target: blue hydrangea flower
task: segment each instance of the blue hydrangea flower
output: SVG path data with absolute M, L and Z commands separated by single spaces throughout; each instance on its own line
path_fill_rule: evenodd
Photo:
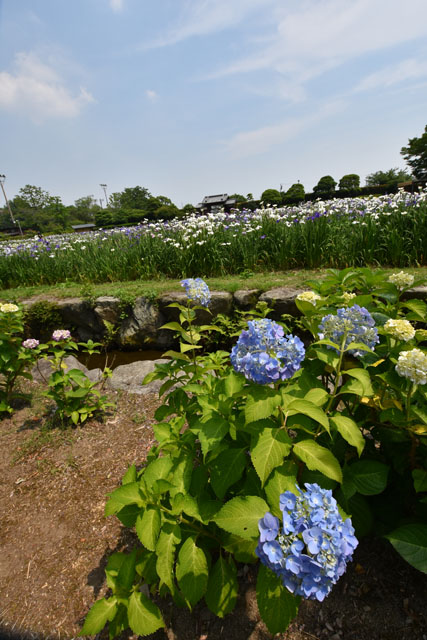
M 282 512 L 283 523 L 281 529 L 277 518 L 268 513 L 259 521 L 260 538 L 256 550 L 256 554 L 264 565 L 270 568 L 281 580 L 283 584 L 290 592 L 308 599 L 323 601 L 346 569 L 347 562 L 351 560 L 353 552 L 358 544 L 350 518 L 344 521 L 339 513 L 336 502 L 330 490 L 322 489 L 319 485 L 306 483 L 304 492 L 297 486 L 298 494 L 287 491 L 280 496 L 280 508 Z
M 187 297 L 190 301 L 194 302 L 201 305 L 201 306 L 208 307 L 211 297 L 210 291 L 208 286 L 203 279 L 199 278 L 194 279 L 192 278 L 181 280 L 180 284 L 185 288 Z
M 247 379 L 260 384 L 267 384 L 292 377 L 299 368 L 305 355 L 304 345 L 299 338 L 291 335 L 284 336 L 283 328 L 275 322 L 269 319 L 260 319 L 248 322 L 248 330 L 243 330 L 236 344 L 231 351 L 231 362 L 235 370 L 242 373 Z
M 345 333 L 346 333 L 345 348 L 352 342 L 357 342 L 365 344 L 369 349 L 373 350 L 376 343 L 379 342 L 378 332 L 375 326 L 375 322 L 368 310 L 356 304 L 351 307 L 338 309 L 337 315 L 330 314 L 322 318 L 318 334 L 320 339 L 326 338 L 337 344 L 341 345 Z M 363 355 L 363 351 L 357 349 L 353 349 L 348 352 L 357 357 Z

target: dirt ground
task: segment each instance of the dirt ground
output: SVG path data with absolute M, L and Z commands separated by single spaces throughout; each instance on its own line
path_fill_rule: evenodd
M 32 382 L 33 404 L 19 409 L 10 418 L 2 419 L 0 427 L 0 639 L 28 640 L 69 639 L 77 637 L 86 614 L 94 601 L 105 594 L 104 567 L 111 552 L 128 548 L 133 543 L 133 534 L 114 517 L 105 518 L 103 514 L 107 494 L 120 484 L 121 478 L 129 465 L 142 462 L 153 441 L 153 413 L 158 404 L 158 397 L 109 393 L 119 407 L 101 422 L 93 420 L 79 428 L 62 430 L 45 428 L 50 413 L 39 386 Z M 427 576 L 408 566 L 385 540 L 363 540 L 347 572 L 324 603 L 304 602 L 296 619 L 286 633 L 275 637 L 280 640 L 427 640 Z M 255 594 L 255 570 L 241 566 L 242 582 L 236 610 L 220 621 L 205 607 L 199 604 L 191 614 L 166 602 L 160 602 L 168 628 L 148 637 L 154 640 L 267 640 L 271 637 L 258 615 Z M 96 640 L 108 638 L 104 631 Z M 135 638 L 129 634 L 122 637 Z

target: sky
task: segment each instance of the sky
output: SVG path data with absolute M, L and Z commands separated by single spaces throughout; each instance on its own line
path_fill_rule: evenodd
M 337 182 L 346 173 L 359 173 L 363 185 L 367 174 L 393 167 L 406 168 L 400 150 L 410 138 L 421 135 L 427 122 L 427 0 L 295 0 L 0 0 L 0 173 L 6 174 L 5 189 L 10 200 L 26 184 L 37 185 L 68 204 L 86 195 L 105 198 L 100 184 L 107 184 L 107 195 L 139 184 L 155 195 L 168 196 L 178 206 L 198 203 L 207 195 L 227 193 L 253 194 L 257 199 L 266 188 L 286 189 L 299 180 L 309 192 L 323 175 L 332 175 Z

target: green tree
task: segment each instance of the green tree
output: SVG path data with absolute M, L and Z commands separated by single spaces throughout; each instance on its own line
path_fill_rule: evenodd
M 93 195 L 89 195 L 75 200 L 74 206 L 70 208 L 73 220 L 77 220 L 84 223 L 93 222 L 95 214 L 100 208 L 96 200 Z
M 320 178 L 318 183 L 313 189 L 313 193 L 324 194 L 332 194 L 335 190 L 336 182 L 331 175 L 327 175 Z
M 284 195 L 283 200 L 284 204 L 290 203 L 294 203 L 299 202 L 304 200 L 305 194 L 305 190 L 303 184 L 299 183 L 294 183 L 287 191 Z
M 353 190 L 359 189 L 360 185 L 360 176 L 356 174 L 347 174 L 342 177 L 339 182 L 339 189 L 348 191 Z
M 152 197 L 148 189 L 140 186 L 130 188 L 126 188 L 121 192 L 116 192 L 111 195 L 109 199 L 109 206 L 114 209 L 134 209 L 145 210 L 148 200 Z
M 261 201 L 265 204 L 274 205 L 278 205 L 282 204 L 282 193 L 275 189 L 267 189 L 262 193 L 261 197 Z
M 60 197 L 51 195 L 39 187 L 28 184 L 21 188 L 18 194 L 10 203 L 15 216 L 20 222 L 22 227 L 27 228 L 31 228 L 43 232 L 61 231 L 70 224 L 70 219 L 67 208 L 63 204 Z
M 401 152 L 407 163 L 411 168 L 414 176 L 419 179 L 427 179 L 427 126 L 426 124 L 424 132 L 420 137 L 415 137 L 409 140 L 406 147 L 402 147 Z
M 407 172 L 398 168 L 392 168 L 385 171 L 378 171 L 368 175 L 365 180 L 367 186 L 376 186 L 380 185 L 385 186 L 392 188 L 395 188 L 399 182 L 403 182 L 407 181 L 411 179 L 411 175 Z
M 231 199 L 235 199 L 236 200 L 236 204 L 246 202 L 247 198 L 241 194 L 238 194 L 236 193 L 229 196 Z

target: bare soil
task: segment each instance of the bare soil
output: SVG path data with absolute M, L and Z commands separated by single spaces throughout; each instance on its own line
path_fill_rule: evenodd
M 112 551 L 128 549 L 135 541 L 133 534 L 114 517 L 105 518 L 103 514 L 107 494 L 120 484 L 122 476 L 131 463 L 141 464 L 153 442 L 153 415 L 159 401 L 155 395 L 141 396 L 110 392 L 111 399 L 117 402 L 117 409 L 101 421 L 93 420 L 78 428 L 48 428 L 51 409 L 41 395 L 41 387 L 30 382 L 33 398 L 32 405 L 18 408 L 11 418 L 3 419 L 0 428 L 0 639 L 30 640 L 69 639 L 77 637 L 87 612 L 95 600 L 107 593 L 103 570 Z M 286 633 L 276 636 L 276 640 L 427 640 L 427 576 L 407 565 L 386 541 L 370 539 L 362 541 L 346 574 L 323 604 L 307 601 L 301 605 L 298 616 Z M 268 640 L 271 636 L 259 618 L 255 594 L 256 570 L 252 567 L 240 566 L 241 588 L 236 610 L 220 621 L 204 606 L 198 605 L 192 613 L 177 608 L 169 602 L 160 602 L 168 628 L 148 637 L 154 640 Z M 96 640 L 108 638 L 104 631 Z M 135 638 L 130 633 L 122 637 Z

